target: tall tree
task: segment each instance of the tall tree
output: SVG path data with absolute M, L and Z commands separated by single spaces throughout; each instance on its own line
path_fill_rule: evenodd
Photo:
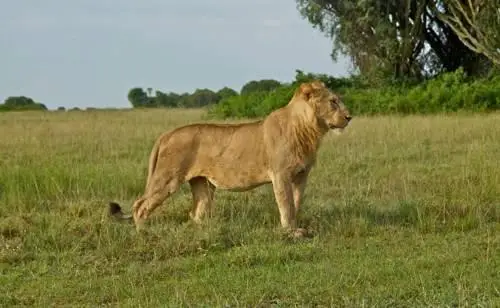
M 232 97 L 238 95 L 238 94 L 235 90 L 228 87 L 225 87 L 216 92 L 218 96 L 219 96 L 220 100 L 226 99 L 230 97 Z
M 339 53 L 347 54 L 363 75 L 380 75 L 396 77 L 419 77 L 426 73 L 437 73 L 441 71 L 452 71 L 461 66 L 469 73 L 476 73 L 480 61 L 485 62 L 483 58 L 464 44 L 450 26 L 437 17 L 434 0 L 355 0 L 351 1 L 329 0 L 296 0 L 298 9 L 303 17 L 307 19 L 313 26 L 319 29 L 333 39 L 333 47 L 332 56 L 334 60 Z
M 482 54 L 497 65 L 500 65 L 500 0 L 448 0 L 442 1 L 436 0 L 432 0 L 434 11 L 438 17 L 456 33 L 461 42 L 474 52 Z
M 134 108 L 141 107 L 146 107 L 148 104 L 148 96 L 146 92 L 141 88 L 140 87 L 137 87 L 130 89 L 128 93 L 127 98 Z
M 242 96 L 253 92 L 263 91 L 261 92 L 267 92 L 277 88 L 282 85 L 279 81 L 271 79 L 263 79 L 261 80 L 256 80 L 250 81 L 243 85 L 243 86 L 240 92 Z

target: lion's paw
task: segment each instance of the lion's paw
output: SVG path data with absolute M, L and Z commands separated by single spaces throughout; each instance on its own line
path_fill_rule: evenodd
M 295 239 L 302 239 L 312 237 L 312 235 L 307 229 L 303 228 L 297 228 L 289 232 L 289 237 Z

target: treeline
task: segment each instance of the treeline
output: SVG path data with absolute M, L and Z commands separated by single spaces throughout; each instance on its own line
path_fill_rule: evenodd
M 208 89 L 199 89 L 190 94 L 164 93 L 156 90 L 156 95 L 152 96 L 149 88 L 149 94 L 138 88 L 132 89 L 129 93 L 129 99 L 134 107 L 174 107 L 187 108 L 208 107 L 209 117 L 222 119 L 231 118 L 246 118 L 263 117 L 277 108 L 281 107 L 288 103 L 297 87 L 300 83 L 317 79 L 321 80 L 331 89 L 340 95 L 352 112 L 359 115 L 364 114 L 370 115 L 379 114 L 425 114 L 443 112 L 453 112 L 462 110 L 477 111 L 486 111 L 500 109 L 500 75 L 497 70 L 491 70 L 489 74 L 481 77 L 468 75 L 462 67 L 452 72 L 444 72 L 424 80 L 412 79 L 395 79 L 374 83 L 371 77 L 367 77 L 362 74 L 339 78 L 324 74 L 306 73 L 300 70 L 296 70 L 295 78 L 287 83 L 271 79 L 255 80 L 246 83 L 239 92 L 226 87 L 216 92 Z
M 127 96 L 128 100 L 134 108 L 174 107 L 179 108 L 198 108 L 219 103 L 221 101 L 240 94 L 244 95 L 256 91 L 268 91 L 280 86 L 281 82 L 270 79 L 264 79 L 257 81 L 251 81 L 244 85 L 239 92 L 228 87 L 225 87 L 217 91 L 205 88 L 197 89 L 192 93 L 187 93 L 163 92 L 157 89 L 154 94 L 152 88 L 147 88 L 145 92 L 144 88 L 136 87 L 130 89 Z
M 482 78 L 467 77 L 464 70 L 460 68 L 454 72 L 444 73 L 436 77 L 420 82 L 398 82 L 382 85 L 372 85 L 368 79 L 358 76 L 354 76 L 346 78 L 337 78 L 322 74 L 304 73 L 297 69 L 295 79 L 289 83 L 285 83 L 269 91 L 256 91 L 227 98 L 212 106 L 209 110 L 209 114 L 215 118 L 233 118 L 262 117 L 274 110 L 288 103 L 297 87 L 302 82 L 318 79 L 323 81 L 330 88 L 340 95 L 343 100 L 353 113 L 358 115 L 365 114 L 425 114 L 443 112 L 453 112 L 462 110 L 479 111 L 484 111 L 500 109 L 500 74 L 494 73 Z
M 348 88 L 343 91 L 344 100 L 353 111 L 359 114 L 426 114 L 447 112 L 466 111 L 482 112 L 500 109 L 500 74 L 494 72 L 486 77 L 478 78 L 467 76 L 463 69 L 459 68 L 455 72 L 443 73 L 433 78 L 414 84 L 394 84 L 385 86 L 357 88 Z
M 36 102 L 31 98 L 24 96 L 11 96 L 6 98 L 3 104 L 0 104 L 0 112 L 11 111 L 16 111 L 37 110 L 47 110 L 47 107 L 43 104 Z

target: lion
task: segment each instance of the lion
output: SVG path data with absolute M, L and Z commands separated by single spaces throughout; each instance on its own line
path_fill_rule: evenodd
M 203 217 L 212 210 L 215 190 L 219 189 L 237 192 L 247 191 L 265 184 L 272 184 L 275 200 L 279 210 L 281 228 L 298 236 L 304 235 L 305 229 L 297 227 L 296 220 L 309 174 L 316 161 L 316 155 L 324 135 L 329 131 L 335 129 L 343 130 L 352 119 L 349 111 L 339 97 L 325 86 L 323 82 L 316 80 L 311 82 L 300 84 L 287 105 L 275 110 L 263 119 L 251 122 L 235 124 L 197 123 L 179 127 L 159 135 L 153 147 L 149 159 L 148 172 L 144 194 L 133 203 L 131 215 L 125 215 L 122 211 L 120 205 L 114 202 L 109 202 L 109 210 L 111 215 L 120 219 L 133 220 L 138 232 L 142 228 L 144 223 L 157 207 L 178 190 L 183 183 L 188 182 L 192 191 L 193 205 L 189 215 L 194 222 L 200 223 Z

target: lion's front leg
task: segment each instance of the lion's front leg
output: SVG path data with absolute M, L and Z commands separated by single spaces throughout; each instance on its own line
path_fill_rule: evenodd
M 280 215 L 280 219 L 282 227 L 287 230 L 294 230 L 296 226 L 294 202 L 292 184 L 292 180 L 291 176 L 284 174 L 277 173 L 272 176 L 272 181 L 273 189 L 276 201 L 279 209 Z
M 292 186 L 294 202 L 295 211 L 295 215 L 297 215 L 302 201 L 310 169 L 306 169 L 293 177 L 292 182 Z

